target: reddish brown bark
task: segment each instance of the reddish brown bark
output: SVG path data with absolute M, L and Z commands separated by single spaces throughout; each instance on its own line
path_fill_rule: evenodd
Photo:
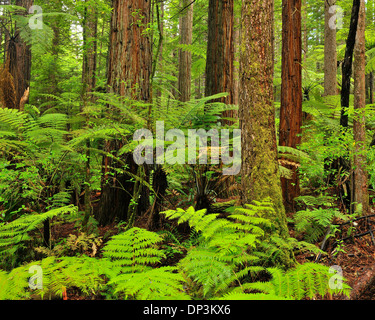
M 147 102 L 150 101 L 150 78 L 152 66 L 151 44 L 149 36 L 146 30 L 149 26 L 150 20 L 151 0 L 113 0 L 113 13 L 111 22 L 110 43 L 110 51 L 108 65 L 108 84 L 110 92 L 113 92 L 122 96 Z
M 151 102 L 150 79 L 152 68 L 152 60 L 150 36 L 147 30 L 150 22 L 151 0 L 112 0 L 113 9 L 110 34 L 110 48 L 108 66 L 108 91 L 130 99 L 147 102 Z M 137 174 L 138 168 L 133 159 L 132 154 L 122 155 L 122 162 L 128 166 L 126 167 L 111 157 L 105 157 L 103 161 L 106 178 L 102 182 L 102 191 L 99 209 L 95 216 L 102 226 L 111 223 L 114 219 L 125 220 L 129 219 L 128 210 L 135 187 L 135 183 L 131 181 L 131 176 L 125 172 L 119 173 L 122 168 L 133 174 Z M 123 146 L 123 142 L 118 140 L 105 142 L 105 152 L 114 153 Z M 140 203 L 148 200 L 148 194 L 134 200 L 138 202 L 138 208 L 146 207 L 147 203 L 143 205 Z M 107 171 L 112 168 L 117 168 L 110 177 Z
M 179 72 L 178 83 L 179 99 L 181 102 L 185 102 L 190 101 L 191 95 L 191 74 L 192 58 L 192 54 L 189 50 L 179 49 Z M 182 8 L 186 8 L 181 12 L 180 23 L 180 43 L 184 45 L 192 45 L 193 14 L 193 3 L 189 0 L 183 0 L 180 2 Z
M 30 85 L 31 73 L 31 51 L 30 46 L 25 43 L 21 38 L 20 34 L 20 30 L 16 29 L 16 32 L 10 36 L 7 49 L 6 66 L 13 78 L 14 85 L 16 93 L 16 108 L 20 108 L 20 103 L 23 96 L 24 98 L 23 105 L 28 102 L 28 95 L 25 95 Z M 27 10 L 18 13 L 21 15 L 26 15 L 29 9 L 33 4 L 33 0 L 17 0 L 15 5 L 23 7 Z
M 84 46 L 82 79 L 83 81 L 83 94 L 89 93 L 93 91 L 96 86 L 96 80 L 97 58 L 97 14 L 96 10 L 92 5 L 88 5 L 85 10 L 85 14 L 83 24 L 83 46 Z
M 283 26 L 282 43 L 282 79 L 281 98 L 280 121 L 280 145 L 295 148 L 301 143 L 302 109 L 302 46 L 301 23 L 301 0 L 283 0 L 282 17 Z M 287 168 L 293 171 L 293 175 L 292 179 L 281 178 L 284 203 L 287 212 L 293 212 L 295 209 L 294 198 L 299 196 L 300 193 L 299 180 L 296 166 L 292 165 Z
M 206 88 L 205 95 L 208 96 L 224 92 L 229 93 L 227 97 L 220 101 L 227 104 L 233 104 L 235 96 L 234 91 L 234 15 L 233 0 L 219 0 L 221 1 L 210 0 L 209 5 L 209 14 L 207 58 L 206 77 Z M 235 114 L 228 112 L 223 116 L 232 116 Z

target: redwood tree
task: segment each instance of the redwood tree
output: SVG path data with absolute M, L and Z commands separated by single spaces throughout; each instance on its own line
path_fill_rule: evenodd
M 13 35 L 12 33 L 9 37 L 7 49 L 6 66 L 11 75 L 12 75 L 16 94 L 16 108 L 20 108 L 20 104 L 22 97 L 24 97 L 22 105 L 28 102 L 28 96 L 27 92 L 30 85 L 31 73 L 31 50 L 30 46 L 24 42 L 20 35 L 20 30 L 16 25 L 16 30 Z M 33 4 L 33 0 L 16 0 L 15 5 L 23 7 L 27 10 L 18 12 L 18 14 L 22 15 L 26 15 Z
M 191 74 L 192 58 L 192 54 L 189 50 L 179 49 L 179 72 L 178 83 L 179 99 L 181 102 L 185 102 L 190 101 L 191 95 Z M 193 8 L 194 4 L 189 0 L 181 0 L 181 4 L 182 10 L 180 20 L 180 44 L 185 45 L 192 45 L 193 14 Z
M 301 25 L 301 0 L 282 0 L 282 75 L 281 98 L 280 121 L 280 132 L 279 137 L 281 146 L 296 148 L 301 143 L 302 109 L 302 103 L 303 99 L 302 90 L 302 48 Z M 293 164 L 287 166 L 293 173 L 292 179 L 281 178 L 284 202 L 287 212 L 295 212 L 295 206 L 294 199 L 300 195 L 300 188 L 297 167 Z
M 227 97 L 222 99 L 222 103 L 230 104 L 234 104 L 234 4 L 233 0 L 209 0 L 208 30 L 207 58 L 206 73 L 206 82 L 205 95 L 208 96 L 224 92 L 228 93 Z M 227 116 L 231 116 L 231 114 L 224 114 Z
M 150 22 L 151 0 L 112 0 L 113 9 L 111 21 L 109 58 L 108 65 L 108 91 L 127 98 L 147 102 L 151 101 L 150 80 L 152 68 L 152 59 L 150 35 L 147 30 Z M 99 209 L 96 216 L 101 225 L 109 224 L 116 218 L 123 220 L 129 219 L 128 210 L 134 190 L 139 190 L 131 180 L 131 176 L 124 173 L 114 172 L 112 176 L 108 176 L 110 168 L 123 168 L 123 166 L 107 156 L 103 161 L 105 179 L 102 183 L 102 192 Z M 137 174 L 139 168 L 134 162 L 132 154 L 127 154 L 123 156 L 122 162 L 127 164 L 126 170 L 133 174 Z M 105 142 L 105 151 L 110 153 L 123 147 L 123 142 L 119 140 Z M 148 197 L 140 197 L 140 200 L 146 201 Z
M 97 58 L 97 38 L 98 18 L 96 10 L 94 3 L 90 0 L 85 0 L 86 4 L 84 15 L 83 26 L 83 64 L 82 71 L 83 93 L 84 95 L 89 93 L 93 91 L 96 86 L 96 80 Z
M 90 93 L 95 90 L 96 84 L 97 56 L 97 27 L 98 17 L 94 3 L 90 0 L 85 0 L 86 4 L 83 22 L 83 55 L 82 78 L 83 89 L 82 87 L 83 106 L 86 106 L 90 102 L 95 102 L 94 96 Z M 84 198 L 85 218 L 83 221 L 83 225 L 85 228 L 92 212 L 91 199 L 91 190 L 90 186 L 91 174 L 91 151 L 90 153 L 91 146 L 89 138 L 86 142 L 86 156 L 87 160 L 86 165 L 85 184 L 84 188 L 85 192 Z M 87 113 L 86 120 L 86 128 L 90 128 L 89 121 L 89 116 Z

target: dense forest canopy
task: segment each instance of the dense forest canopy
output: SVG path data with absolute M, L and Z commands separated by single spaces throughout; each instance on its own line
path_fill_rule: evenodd
M 375 70 L 375 0 L 95 0 L 4 0 L 0 5 L 0 300 L 34 299 L 181 300 L 229 300 L 374 299 L 371 287 L 375 274 L 363 271 L 375 264 L 374 212 L 375 150 L 374 74 Z

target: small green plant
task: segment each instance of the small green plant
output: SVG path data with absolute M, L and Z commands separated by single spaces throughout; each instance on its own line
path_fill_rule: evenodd
M 78 256 L 85 255 L 95 257 L 98 252 L 98 248 L 103 244 L 102 238 L 97 236 L 93 234 L 80 233 L 79 235 L 70 234 L 63 243 L 55 245 L 52 249 L 44 247 L 39 247 L 35 248 L 36 251 L 41 253 L 47 256 L 54 256 L 58 257 L 69 256 Z
M 338 240 L 336 244 L 336 247 L 333 252 L 332 254 L 335 258 L 339 253 L 346 253 L 345 248 L 344 250 L 345 246 L 345 245 L 343 240 Z
M 294 217 L 295 227 L 298 234 L 304 234 L 304 237 L 307 241 L 312 243 L 316 241 L 324 234 L 326 229 L 333 223 L 334 219 L 341 219 L 345 221 L 349 218 L 336 209 L 332 208 L 323 209 L 325 208 L 317 208 L 319 209 L 306 210 L 300 211 L 296 213 Z
M 50 211 L 40 214 L 36 213 L 23 216 L 9 223 L 0 223 L 0 258 L 4 261 L 8 259 L 12 259 L 17 256 L 17 252 L 22 249 L 25 248 L 27 243 L 33 240 L 31 233 L 34 232 L 43 226 L 43 222 L 51 219 L 55 217 L 67 214 L 74 215 L 77 211 L 77 207 L 72 205 L 64 207 L 50 210 Z

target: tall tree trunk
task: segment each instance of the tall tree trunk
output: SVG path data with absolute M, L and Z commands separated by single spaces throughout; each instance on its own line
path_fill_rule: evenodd
M 97 54 L 97 35 L 98 21 L 96 9 L 93 5 L 88 2 L 91 0 L 85 0 L 86 4 L 85 13 L 83 24 L 83 69 L 82 74 L 83 90 L 83 94 L 87 95 L 95 89 L 96 85 Z
M 234 36 L 234 41 L 233 39 L 234 45 L 234 60 L 238 63 L 240 40 L 241 36 L 240 27 L 240 20 L 237 16 L 235 19 Z M 234 65 L 233 86 L 233 103 L 234 105 L 238 105 L 239 101 L 239 70 L 238 66 Z M 237 113 L 237 118 L 238 116 L 238 111 Z
M 337 61 L 336 38 L 336 29 L 331 27 L 330 22 L 331 18 L 334 13 L 329 12 L 331 7 L 336 4 L 336 0 L 325 0 L 325 33 L 324 56 L 324 95 L 327 96 L 338 95 L 337 80 Z
M 17 29 L 14 35 L 9 39 L 9 43 L 7 53 L 6 65 L 9 71 L 13 78 L 16 95 L 16 109 L 21 107 L 26 103 L 28 103 L 28 95 L 24 95 L 26 94 L 30 85 L 31 73 L 31 51 L 30 46 L 25 43 L 21 38 L 20 34 L 20 30 Z M 15 5 L 23 7 L 27 10 L 19 13 L 21 15 L 26 15 L 29 9 L 33 4 L 33 0 L 16 0 Z M 22 97 L 24 97 L 24 102 L 20 105 Z
M 205 97 L 220 93 L 227 92 L 228 96 L 224 98 L 220 101 L 227 104 L 233 104 L 234 100 L 234 5 L 233 0 L 209 0 L 208 30 L 207 60 L 206 71 L 206 78 Z M 223 115 L 226 116 L 234 116 L 230 112 Z
M 179 72 L 178 83 L 179 99 L 181 102 L 185 102 L 190 101 L 191 95 L 191 74 L 192 58 L 192 54 L 189 50 L 179 49 Z M 193 3 L 189 0 L 181 0 L 181 6 L 183 10 L 181 14 L 180 21 L 180 44 L 185 45 L 192 45 L 193 14 Z
M 160 14 L 158 24 L 159 22 L 159 31 L 161 34 L 159 38 L 161 41 L 160 45 L 159 62 L 160 73 L 163 73 L 163 56 L 164 46 L 163 42 L 164 36 L 164 2 L 160 2 Z M 156 93 L 157 100 L 157 104 L 160 108 L 162 101 L 161 102 L 162 97 L 162 92 L 161 88 L 163 81 L 161 77 L 160 76 L 159 84 L 159 88 Z M 158 6 L 158 4 L 155 5 Z
M 283 26 L 282 27 L 282 77 L 281 98 L 280 121 L 280 145 L 295 148 L 301 143 L 302 109 L 302 53 L 301 20 L 301 0 L 283 0 L 282 17 Z M 299 178 L 297 172 L 297 166 L 291 165 L 287 168 L 293 171 L 292 179 L 281 178 L 284 203 L 287 212 L 295 212 L 295 204 L 294 199 L 300 195 L 300 191 Z
M 369 210 L 368 179 L 366 149 L 366 121 L 365 117 L 366 99 L 365 77 L 366 57 L 365 36 L 366 14 L 365 1 L 361 0 L 359 15 L 358 24 L 354 54 L 354 108 L 356 112 L 354 117 L 353 126 L 355 145 L 355 150 L 353 162 L 354 166 L 353 188 L 354 204 L 355 202 L 354 209 L 362 208 L 362 212 L 365 216 Z
M 98 21 L 96 9 L 89 1 L 91 0 L 86 0 L 86 5 L 83 24 L 83 58 L 82 77 L 83 89 L 82 93 L 83 99 L 83 105 L 87 106 L 88 103 L 96 101 L 91 93 L 95 90 L 96 84 L 97 56 L 97 23 Z M 85 217 L 82 224 L 85 229 L 92 213 L 90 179 L 91 181 L 91 155 L 90 151 L 91 147 L 90 140 L 87 140 L 86 145 L 86 156 L 87 160 L 86 165 L 85 183 L 84 190 L 85 191 L 84 198 L 84 203 Z M 90 127 L 89 121 L 90 119 L 88 113 L 86 116 L 86 129 Z
M 152 70 L 152 57 L 150 35 L 146 32 L 150 22 L 151 0 L 128 0 L 130 1 L 112 0 L 113 10 L 111 21 L 110 44 L 108 67 L 108 91 L 135 100 L 147 102 L 151 102 L 150 78 Z M 130 219 L 128 211 L 133 193 L 137 190 L 137 194 L 142 194 L 144 190 L 139 189 L 127 174 L 116 172 L 109 178 L 109 168 L 124 168 L 121 164 L 116 162 L 110 157 L 104 157 L 103 164 L 105 178 L 102 182 L 102 193 L 99 207 L 96 217 L 102 225 L 110 224 L 116 218 L 120 220 Z M 122 160 L 128 166 L 127 170 L 136 176 L 139 167 L 134 163 L 132 154 L 125 154 Z M 106 142 L 105 151 L 112 152 L 121 148 L 124 142 L 116 140 Z M 141 196 L 134 201 L 146 201 L 148 196 Z M 140 205 L 133 210 L 141 209 Z
M 346 43 L 345 55 L 342 67 L 342 79 L 341 100 L 341 104 L 340 127 L 343 134 L 347 129 L 349 124 L 348 109 L 349 109 L 350 97 L 353 56 L 356 38 L 361 0 L 353 0 L 353 3 L 349 31 Z M 333 160 L 333 168 L 337 170 L 337 179 L 338 183 L 336 183 L 337 188 L 337 192 L 345 209 L 351 208 L 352 198 L 352 187 L 350 181 L 341 181 L 341 176 L 350 171 L 350 164 L 342 157 Z
M 110 49 L 108 65 L 108 81 L 109 91 L 136 100 L 140 100 L 145 102 L 149 102 L 151 98 L 150 85 L 150 78 L 152 66 L 152 58 L 150 36 L 145 33 L 150 21 L 151 0 L 129 0 L 127 1 L 113 0 L 113 11 L 111 23 L 110 42 Z
M 307 61 L 309 49 L 308 46 L 308 33 L 309 35 L 308 27 L 308 23 L 307 25 L 308 19 L 308 15 L 307 0 L 304 0 L 303 3 L 303 19 L 304 23 L 303 36 L 303 61 L 305 73 L 304 73 L 306 78 L 307 76 Z
M 273 56 L 273 8 L 273 0 L 242 0 L 242 24 L 240 54 L 240 86 L 239 111 L 240 127 L 242 131 L 242 177 L 241 200 L 243 204 L 250 203 L 254 200 L 261 201 L 270 198 L 276 210 L 267 217 L 272 220 L 281 236 L 288 237 L 288 230 L 282 196 L 277 151 L 273 86 L 274 63 Z
M 233 0 L 209 0 L 208 28 L 207 55 L 206 73 L 205 74 L 206 78 L 205 95 L 206 97 L 225 92 L 229 95 L 217 101 L 230 105 L 234 104 L 235 93 L 234 92 L 234 4 Z M 206 170 L 203 170 L 204 173 L 200 176 L 198 185 L 200 186 L 198 191 L 196 209 L 201 209 L 205 208 L 210 204 L 206 193 L 208 182 Z M 215 190 L 221 196 L 229 197 L 227 191 L 233 183 L 234 177 L 229 177 L 225 180 L 220 180 L 224 183 L 217 183 Z M 223 113 L 221 117 L 234 118 L 235 114 L 231 109 Z M 231 124 L 232 121 L 223 120 L 223 124 Z
M 342 79 L 341 102 L 341 111 L 340 124 L 342 128 L 348 128 L 348 114 L 347 112 L 349 107 L 352 70 L 353 54 L 355 45 L 359 14 L 360 4 L 360 0 L 353 0 L 353 4 L 349 32 L 346 44 L 345 56 L 344 61 L 342 65 Z

